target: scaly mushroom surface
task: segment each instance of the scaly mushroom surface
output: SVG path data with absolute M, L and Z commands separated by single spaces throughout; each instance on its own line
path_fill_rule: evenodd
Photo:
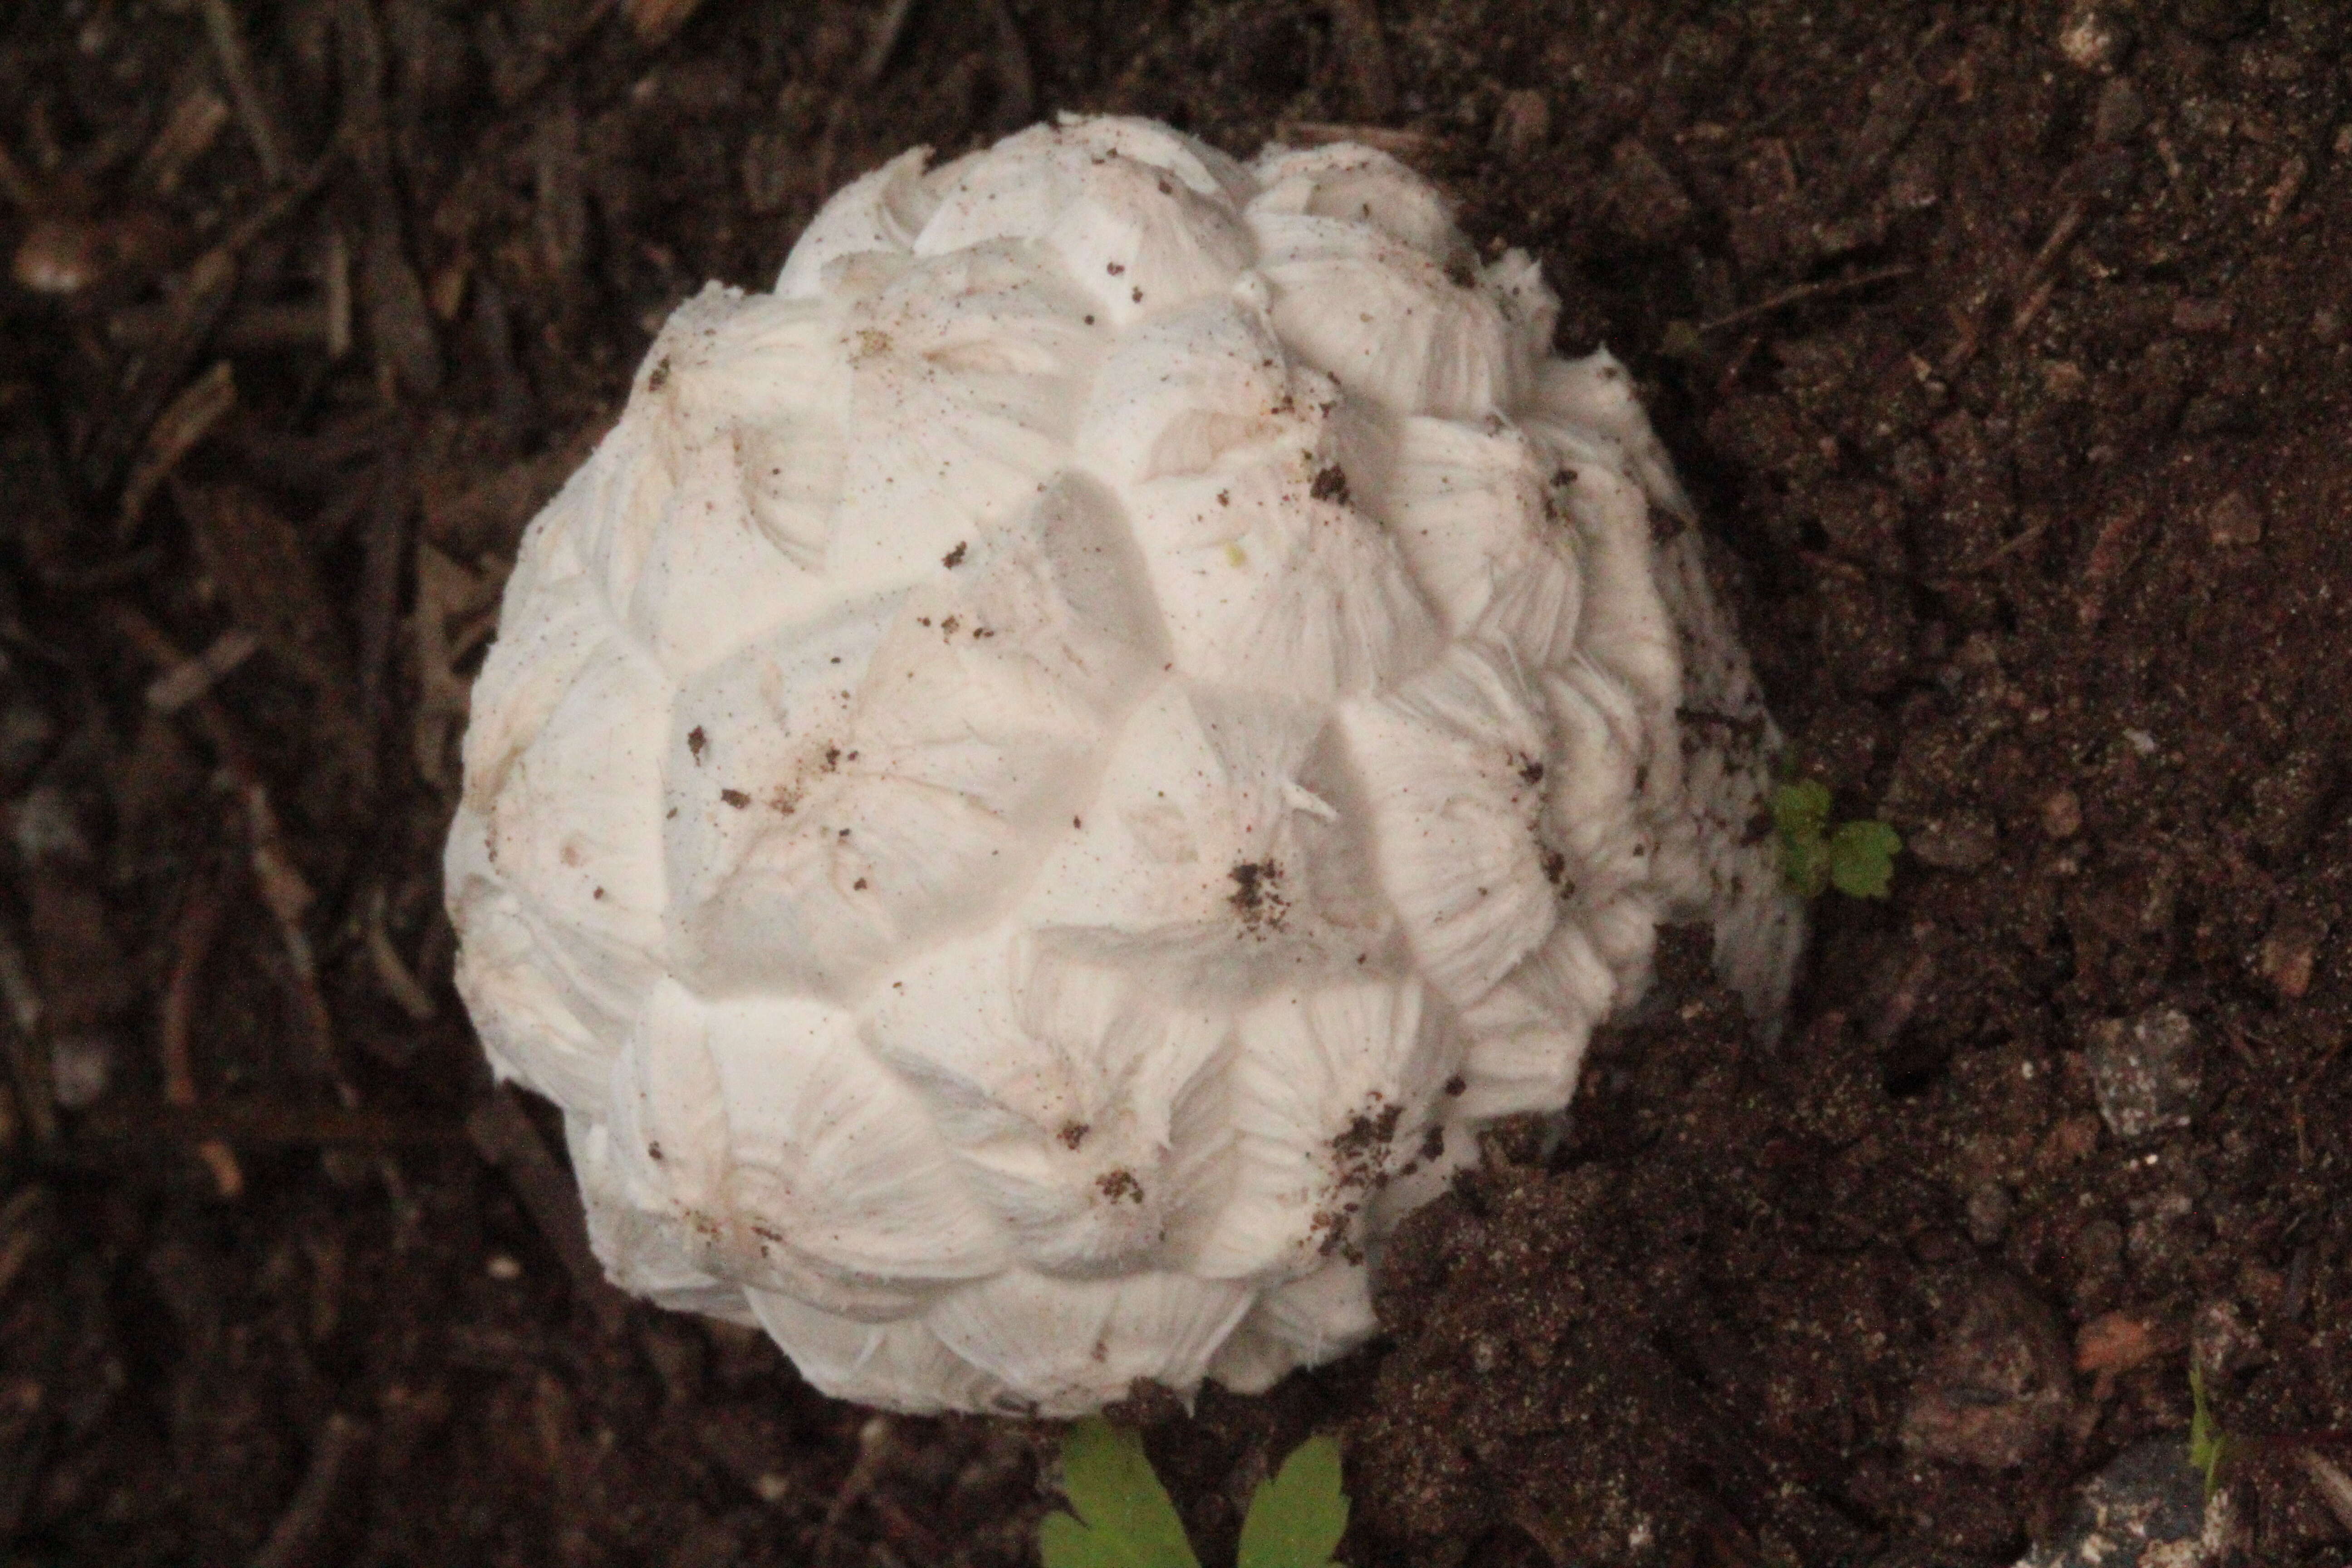
M 1037 127 L 934 170 L 914 151 L 845 188 L 810 224 L 770 295 L 708 288 L 660 332 L 615 429 L 528 531 L 474 704 L 446 872 L 463 991 L 495 1068 L 562 1106 L 597 1251 L 618 1283 L 667 1305 L 761 1324 L 820 1389 L 883 1407 L 1079 1414 L 1125 1395 L 1133 1378 L 1258 1390 L 1372 1333 L 1368 1261 L 1399 1217 L 1440 1192 L 1492 1118 L 1565 1104 L 1591 1028 L 1643 994 L 1662 921 L 1711 921 L 1719 967 L 1761 1017 L 1778 1015 L 1803 931 L 1760 828 L 1777 737 L 1706 574 L 1690 509 L 1617 361 L 1553 355 L 1556 300 L 1523 253 L 1480 262 L 1426 181 L 1366 147 L 1272 148 L 1246 166 L 1160 124 L 1103 117 Z

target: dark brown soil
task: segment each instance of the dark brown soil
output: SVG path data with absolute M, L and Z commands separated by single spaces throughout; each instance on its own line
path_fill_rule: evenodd
M 1887 819 L 1909 840 L 1888 902 L 1826 897 L 1796 1014 L 1776 1040 L 1756 1038 L 1676 939 L 1654 1010 L 1601 1042 L 1565 1121 L 1504 1128 L 1480 1170 L 1405 1228 L 1382 1267 L 1379 1345 L 1265 1398 L 1134 1409 L 1212 1563 L 1255 1480 L 1308 1429 L 1338 1432 L 1356 1501 L 1349 1564 L 2005 1564 L 2081 1479 L 2137 1438 L 2186 1428 L 2192 1344 L 2225 1424 L 2252 1435 L 2352 1426 L 2352 17 L 2333 0 L 2103 0 L 2004 5 L 1332 0 L 1326 4 L 729 0 L 58 0 L 0 19 L 0 239 L 14 258 L 0 345 L 0 788 L 11 829 L 0 913 L 0 1536 L 8 1563 L 1011 1564 L 1028 1561 L 1050 1432 L 995 1422 L 886 1420 L 814 1396 L 760 1339 L 620 1302 L 584 1267 L 551 1125 L 487 1090 L 454 995 L 436 870 L 464 686 L 521 525 L 612 412 L 663 313 L 708 278 L 761 284 L 825 194 L 909 142 L 956 152 L 1062 108 L 1160 114 L 1234 150 L 1345 122 L 1450 184 L 1477 239 L 1532 246 L 1564 297 L 1563 349 L 1606 342 L 1635 369 L 1724 548 L 1777 714 L 1845 816 Z M 2340 1564 L 2347 1536 L 2284 1445 L 2240 1468 L 2246 1562 Z

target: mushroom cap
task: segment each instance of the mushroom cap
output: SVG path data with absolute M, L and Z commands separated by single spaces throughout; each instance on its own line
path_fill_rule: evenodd
M 1688 505 L 1617 361 L 1551 353 L 1557 301 L 1520 252 L 1480 263 L 1431 184 L 1370 148 L 1270 148 L 1248 167 L 1155 122 L 1064 118 L 934 170 L 919 149 L 845 188 L 810 224 L 769 295 L 713 287 L 678 309 L 650 350 L 618 426 L 527 531 L 474 703 L 446 871 L 463 992 L 495 1068 L 561 1105 L 597 1253 L 617 1283 L 667 1305 L 763 1325 L 820 1389 L 881 1406 L 1078 1415 L 1150 1378 L 1189 1394 L 1205 1376 L 1249 1391 L 1371 1333 L 1369 1264 L 1401 1215 L 1440 1192 L 1493 1118 L 1564 1105 L 1592 1028 L 1642 995 L 1661 922 L 1710 921 L 1719 966 L 1761 1019 L 1780 1011 L 1803 930 L 1757 823 L 1779 740 L 1709 579 Z

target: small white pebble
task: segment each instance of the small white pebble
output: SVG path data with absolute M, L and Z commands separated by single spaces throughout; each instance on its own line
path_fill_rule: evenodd
M 499 1281 L 512 1281 L 520 1279 L 523 1271 L 520 1261 L 509 1255 L 499 1253 L 491 1255 L 487 1260 L 486 1270 L 489 1277 Z

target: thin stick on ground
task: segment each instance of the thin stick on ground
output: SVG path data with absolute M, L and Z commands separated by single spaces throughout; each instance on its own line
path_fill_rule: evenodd
M 315 897 L 288 846 L 267 788 L 247 745 L 214 694 L 205 693 L 187 704 L 186 710 L 196 717 L 242 808 L 257 887 L 277 926 L 291 974 L 296 1006 L 314 1064 L 346 1110 L 358 1107 L 359 1094 L 341 1069 L 332 1020 L 320 992 L 315 951 L 303 921 Z M 119 601 L 108 606 L 115 627 L 152 662 L 166 670 L 181 668 L 189 659 L 169 637 L 132 605 Z
M 198 1100 L 191 1061 L 190 1037 L 201 973 L 219 931 L 223 908 L 220 891 L 208 873 L 198 871 L 183 903 L 174 935 L 173 966 L 162 1005 L 159 1034 L 165 1098 L 173 1106 L 194 1107 Z M 238 1196 L 244 1186 L 242 1172 L 228 1143 L 215 1137 L 198 1143 L 196 1152 L 212 1173 L 217 1194 L 224 1199 Z
M 251 143 L 267 182 L 273 186 L 282 184 L 288 169 L 284 141 L 255 81 L 236 13 L 227 0 L 204 0 L 203 7 L 210 42 L 246 135 Z
M 289 1568 L 312 1561 L 352 1462 L 370 1434 L 366 1424 L 338 1410 L 327 1417 L 312 1447 L 310 1465 L 294 1496 L 259 1551 L 250 1559 L 251 1568 Z
M 1885 267 L 1845 278 L 1817 280 L 1794 287 L 1700 324 L 1696 331 L 1706 332 L 1716 331 L 1812 300 L 1832 297 L 1911 274 L 1918 268 L 1906 264 Z
M 27 956 L 6 931 L 0 929 L 0 999 L 5 1001 L 7 1016 L 6 1040 L 9 1068 L 23 1123 L 37 1146 L 53 1141 L 58 1131 L 43 1006 Z

